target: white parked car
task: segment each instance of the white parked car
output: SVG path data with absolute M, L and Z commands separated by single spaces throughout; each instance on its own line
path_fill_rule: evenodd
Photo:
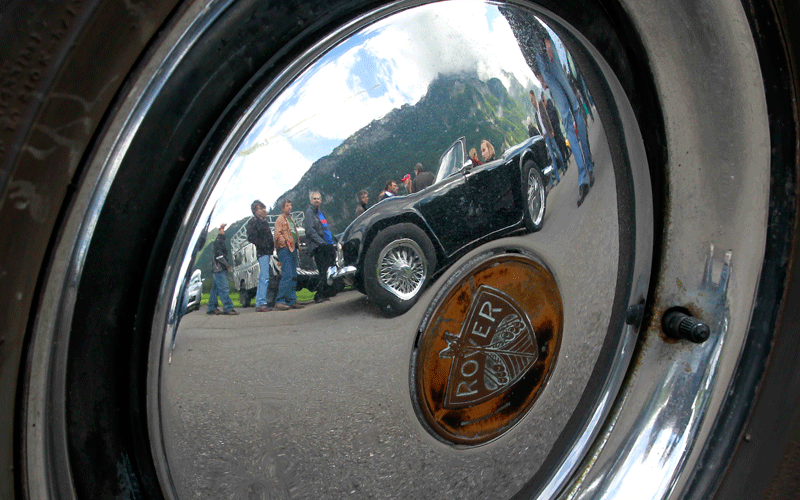
M 187 312 L 199 309 L 202 293 L 202 274 L 200 269 L 196 269 L 192 275 L 186 289 L 186 304 L 185 311 Z

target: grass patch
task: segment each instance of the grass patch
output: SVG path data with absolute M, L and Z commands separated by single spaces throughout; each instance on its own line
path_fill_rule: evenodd
M 240 299 L 239 292 L 233 292 L 229 293 L 230 297 L 233 302 L 235 307 L 238 305 L 239 307 L 243 307 L 239 299 Z M 201 297 L 200 306 L 207 306 L 209 299 L 209 293 L 203 293 Z M 222 305 L 221 304 L 222 300 L 218 298 L 218 304 Z
M 305 288 L 297 291 L 297 302 L 309 302 L 313 300 L 317 292 L 312 292 Z

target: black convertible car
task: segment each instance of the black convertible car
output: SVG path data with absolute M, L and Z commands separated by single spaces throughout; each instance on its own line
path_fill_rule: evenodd
M 535 136 L 507 149 L 500 159 L 476 166 L 466 157 L 465 138 L 458 139 L 441 157 L 434 184 L 416 193 L 385 199 L 354 220 L 344 232 L 342 249 L 344 264 L 356 267 L 355 286 L 377 303 L 385 314 L 391 315 L 403 313 L 413 305 L 429 281 L 467 251 L 486 241 L 507 235 L 518 230 L 539 231 L 544 221 L 546 198 L 546 185 L 552 172 L 545 142 L 541 136 Z

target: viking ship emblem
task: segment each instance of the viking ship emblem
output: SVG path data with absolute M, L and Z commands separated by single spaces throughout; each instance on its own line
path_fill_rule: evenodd
M 448 345 L 439 354 L 440 358 L 453 360 L 448 377 L 444 406 L 452 409 L 461 408 L 483 402 L 504 391 L 522 377 L 538 358 L 538 346 L 534 331 L 527 317 L 507 294 L 491 287 L 481 285 L 471 303 L 469 312 L 458 335 L 446 331 L 444 338 Z

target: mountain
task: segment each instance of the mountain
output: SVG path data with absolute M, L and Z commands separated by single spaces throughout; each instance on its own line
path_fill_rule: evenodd
M 521 83 L 510 73 L 504 73 L 504 76 L 509 79 L 509 86 L 507 89 L 509 96 L 514 100 L 522 104 L 522 107 L 531 118 L 535 120 L 535 115 L 536 111 L 530 101 L 530 96 L 529 94 L 530 90 L 535 90 L 531 87 L 526 87 Z M 537 93 L 535 89 L 537 98 L 540 95 L 541 89 L 538 89 Z
M 334 234 L 342 232 L 354 217 L 357 192 L 363 188 L 369 192 L 370 204 L 374 204 L 389 179 L 399 182 L 406 173 L 412 174 L 417 161 L 434 174 L 441 154 L 461 136 L 465 136 L 468 147 L 480 151 L 480 140 L 487 139 L 494 145 L 498 156 L 509 146 L 516 144 L 528 137 L 525 121 L 528 116 L 525 103 L 527 96 L 521 84 L 512 79 L 514 98 L 499 79 L 479 80 L 476 75 L 441 76 L 431 83 L 425 96 L 415 105 L 403 105 L 354 133 L 328 155 L 314 162 L 298 183 L 280 198 L 291 197 L 295 210 L 304 210 L 309 206 L 308 193 L 312 190 L 319 190 L 324 198 L 322 207 Z M 269 213 L 279 213 L 278 207 L 272 207 Z

